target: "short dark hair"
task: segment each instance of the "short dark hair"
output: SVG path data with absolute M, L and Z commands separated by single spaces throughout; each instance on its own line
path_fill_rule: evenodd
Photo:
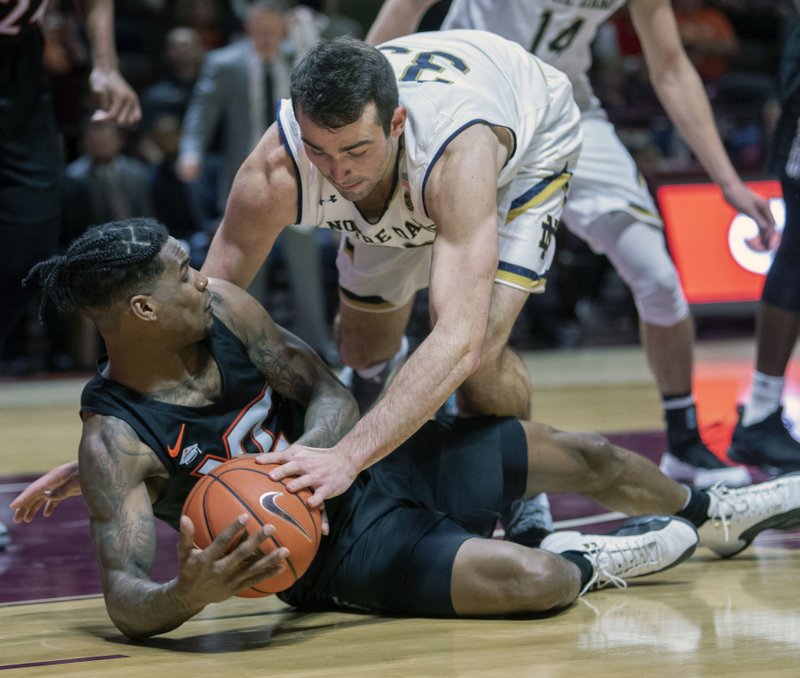
M 291 99 L 297 113 L 297 107 L 317 125 L 330 129 L 337 129 L 355 122 L 363 113 L 364 109 L 370 102 L 374 102 L 378 111 L 379 122 L 388 138 L 393 113 L 398 104 L 399 98 L 396 77 L 390 63 L 380 51 L 352 37 L 344 36 L 331 40 L 322 40 L 308 51 L 294 69 L 291 78 Z
M 164 261 L 158 256 L 169 235 L 166 228 L 155 219 L 145 218 L 133 218 L 125 220 L 110 222 L 90 228 L 70 244 L 65 254 L 54 256 L 35 265 L 22 283 L 26 286 L 36 275 L 44 292 L 39 314 L 48 300 L 52 300 L 60 312 L 78 310 L 82 311 L 106 309 L 115 303 L 128 299 L 161 275 L 164 269 Z

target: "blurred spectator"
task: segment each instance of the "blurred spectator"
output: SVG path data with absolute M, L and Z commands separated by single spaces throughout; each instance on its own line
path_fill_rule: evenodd
M 194 29 L 182 27 L 171 29 L 166 37 L 163 58 L 162 77 L 146 89 L 142 96 L 142 109 L 143 115 L 142 126 L 145 132 L 150 128 L 156 118 L 166 115 L 183 120 L 193 88 L 199 75 L 204 55 L 204 51 L 199 34 Z M 144 153 L 148 160 L 159 160 L 151 157 L 145 148 Z
M 110 122 L 91 122 L 86 125 L 83 140 L 84 154 L 67 166 L 65 173 L 65 199 L 64 210 L 66 222 L 82 231 L 86 226 L 137 216 L 154 216 L 147 165 L 140 160 L 121 154 L 125 140 L 122 131 Z M 76 234 L 65 233 L 61 240 L 72 240 Z
M 150 165 L 150 183 L 154 210 L 156 218 L 165 225 L 173 236 L 187 243 L 192 265 L 198 268 L 202 265 L 210 234 L 203 238 L 200 234 L 204 229 L 205 216 L 200 208 L 190 187 L 177 176 L 176 163 L 181 131 L 181 120 L 177 116 L 164 112 L 151 121 L 148 134 L 149 141 L 157 152 L 158 160 Z
M 244 24 L 246 37 L 226 47 L 210 51 L 206 56 L 199 79 L 194 88 L 183 124 L 177 168 L 177 177 L 190 184 L 200 177 L 217 129 L 221 126 L 221 159 L 218 173 L 216 201 L 218 213 L 223 215 L 229 191 L 239 168 L 275 118 L 278 99 L 289 97 L 289 78 L 294 59 L 319 36 L 313 32 L 314 24 L 305 24 L 304 39 L 310 42 L 299 45 L 291 42 L 287 20 L 290 10 L 283 0 L 259 0 L 247 5 Z M 296 311 L 292 328 L 330 363 L 337 361 L 324 301 L 320 247 L 327 243 L 320 243 L 316 230 L 297 227 L 284 233 L 277 245 L 288 270 Z M 260 300 L 265 300 L 267 270 L 263 269 L 249 290 Z
M 292 64 L 292 52 L 282 49 L 287 28 L 284 16 L 286 5 L 280 0 L 263 0 L 250 6 L 245 23 L 246 38 L 225 47 L 213 50 L 206 55 L 200 77 L 194 88 L 184 120 L 178 163 L 178 174 L 185 182 L 194 182 L 200 175 L 204 160 L 219 126 L 222 126 L 222 158 L 217 187 L 217 211 L 222 214 L 236 172 L 269 125 L 274 121 L 277 100 L 288 95 L 289 80 Z
M 33 264 L 56 252 L 61 224 L 61 197 L 62 151 L 45 64 L 45 36 L 41 28 L 47 6 L 45 0 L 33 0 L 19 3 L 0 2 L 0 21 L 4 29 L 0 41 L 0 251 L 2 258 L 0 269 L 0 356 L 20 364 L 26 360 L 21 344 L 6 346 L 9 337 L 25 335 L 23 320 L 30 304 L 37 296 L 34 288 L 21 288 L 20 282 Z M 92 116 L 125 125 L 135 123 L 140 117 L 139 99 L 118 71 L 113 27 L 114 7 L 112 0 L 90 0 L 83 3 L 92 64 L 89 82 L 98 107 Z M 67 49 L 54 54 L 51 50 L 50 59 L 56 69 L 68 66 Z M 51 40 L 51 46 L 64 47 L 66 43 Z M 25 371 L 25 365 L 19 368 L 12 366 L 10 371 Z M 7 370 L 5 363 L 0 369 Z
M 220 48 L 227 44 L 231 35 L 237 29 L 235 16 L 229 7 L 229 3 L 222 0 L 176 0 L 173 12 L 173 25 L 192 28 L 197 32 L 201 39 L 204 49 L 209 50 Z
M 689 57 L 705 83 L 715 83 L 728 69 L 728 62 L 738 48 L 737 37 L 729 20 L 723 12 L 706 4 L 705 0 L 674 0 L 673 3 L 680 36 Z

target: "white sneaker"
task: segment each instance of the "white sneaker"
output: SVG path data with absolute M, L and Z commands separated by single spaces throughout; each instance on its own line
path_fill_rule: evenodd
M 728 487 L 740 487 L 750 485 L 752 481 L 751 474 L 745 466 L 733 466 L 723 465 L 713 468 L 698 467 L 681 460 L 667 450 L 662 456 L 659 467 L 664 474 L 680 483 L 684 483 L 696 489 L 707 489 L 719 483 L 723 483 Z
M 711 498 L 708 521 L 698 528 L 701 543 L 722 557 L 730 557 L 745 549 L 760 532 L 769 529 L 785 529 L 800 524 L 800 471 L 773 480 L 743 488 L 731 489 L 721 485 L 706 490 Z
M 10 537 L 9 532 L 6 526 L 0 521 L 0 550 L 4 549 L 9 545 L 10 541 Z
M 546 537 L 541 544 L 541 548 L 556 553 L 571 551 L 584 552 L 594 567 L 594 574 L 579 595 L 589 590 L 602 588 L 610 584 L 620 588 L 627 588 L 626 579 L 657 573 L 675 566 L 692 555 L 698 543 L 698 535 L 693 525 L 684 519 L 672 516 L 645 516 L 628 519 L 615 531 L 604 535 L 586 534 L 572 531 L 556 532 Z

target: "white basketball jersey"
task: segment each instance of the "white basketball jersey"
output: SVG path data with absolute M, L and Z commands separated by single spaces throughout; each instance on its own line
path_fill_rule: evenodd
M 574 95 L 581 112 L 600 107 L 600 105 L 592 90 L 588 75 L 591 64 L 591 44 L 601 24 L 626 4 L 626 0 L 454 0 L 442 25 L 443 29 L 469 28 L 491 31 L 516 42 L 543 60 L 567 74 L 573 86 Z
M 432 244 L 437 228 L 428 214 L 423 198 L 426 184 L 432 168 L 448 144 L 460 132 L 476 122 L 509 129 L 516 146 L 496 181 L 499 188 L 511 182 L 522 164 L 525 151 L 540 133 L 552 98 L 551 90 L 561 90 L 569 85 L 563 74 L 541 62 L 516 44 L 490 33 L 471 31 L 441 31 L 412 35 L 387 42 L 379 47 L 390 62 L 397 76 L 400 102 L 408 111 L 391 196 L 383 213 L 378 220 L 367 220 L 353 203 L 343 198 L 310 161 L 304 149 L 299 128 L 289 99 L 281 102 L 278 119 L 283 143 L 296 165 L 300 196 L 298 223 L 331 228 L 361 242 L 390 247 L 409 248 Z

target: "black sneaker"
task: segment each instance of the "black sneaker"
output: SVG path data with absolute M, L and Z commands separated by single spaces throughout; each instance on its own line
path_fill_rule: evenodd
M 685 445 L 667 451 L 663 454 L 660 464 L 660 470 L 669 477 L 678 482 L 686 483 L 696 489 L 707 489 L 718 483 L 723 483 L 728 487 L 741 487 L 751 484 L 752 479 L 748 470 L 742 466 L 730 466 L 726 464 L 710 451 L 698 436 Z
M 362 415 L 377 401 L 386 386 L 405 361 L 408 355 L 408 345 L 404 344 L 400 351 L 388 361 L 376 376 L 368 378 L 361 377 L 356 370 L 346 367 L 340 375 L 341 381 L 348 387 L 355 399 Z
M 500 521 L 505 533 L 506 540 L 529 547 L 538 547 L 544 538 L 554 532 L 554 526 L 548 498 L 545 492 L 535 496 L 518 500 L 512 503 L 507 514 L 501 516 Z
M 800 443 L 792 437 L 783 420 L 783 406 L 761 421 L 746 427 L 742 423 L 743 408 L 739 406 L 739 420 L 734 430 L 728 454 L 729 458 L 738 462 L 757 466 L 771 475 L 777 475 L 788 472 L 800 470 Z

